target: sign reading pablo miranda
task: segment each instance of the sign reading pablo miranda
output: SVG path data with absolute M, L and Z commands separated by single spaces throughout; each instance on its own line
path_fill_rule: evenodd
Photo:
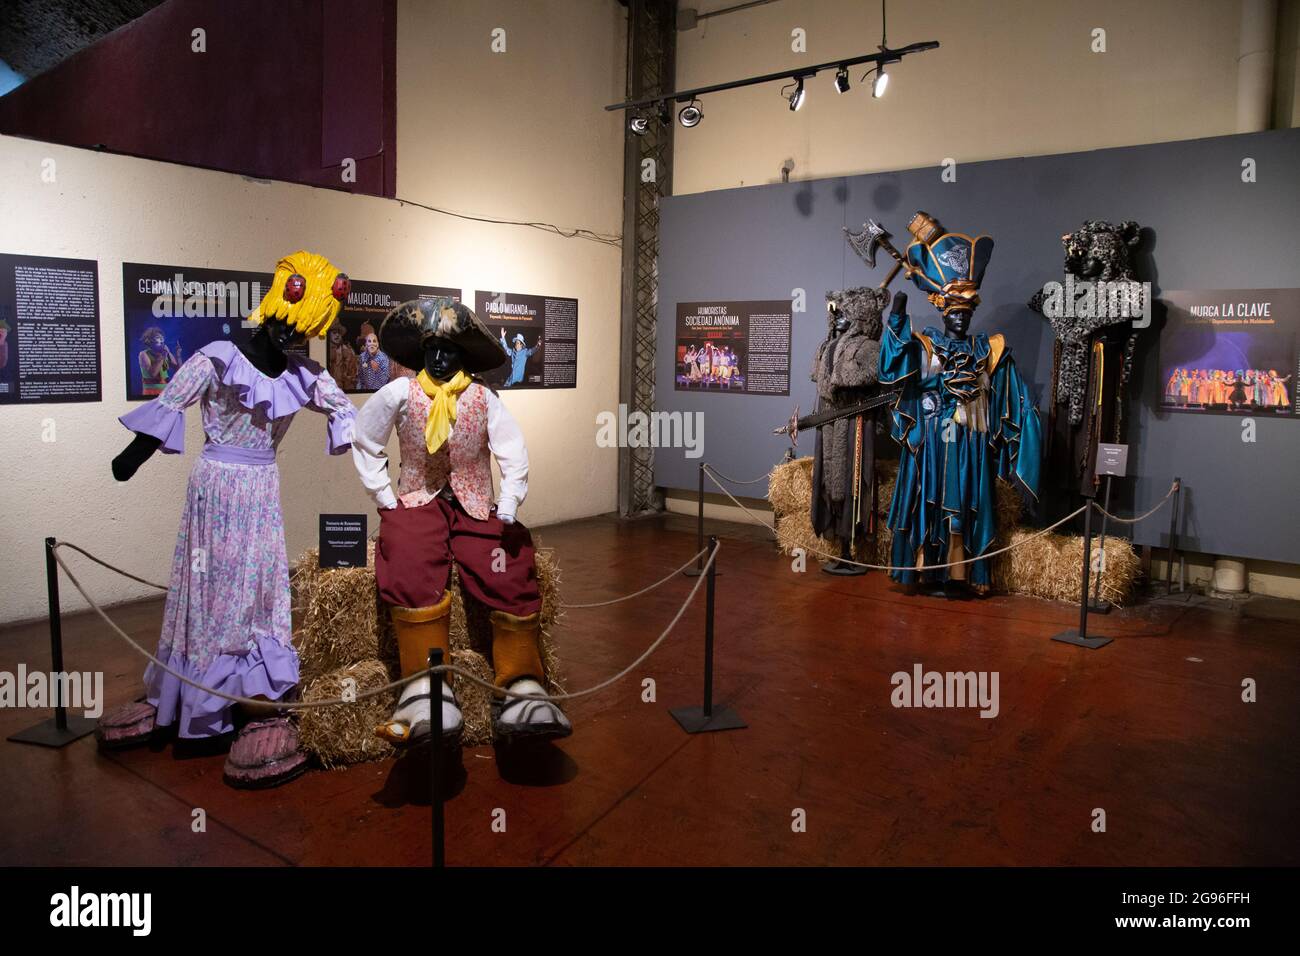
M 674 348 L 675 390 L 782 395 L 789 395 L 792 312 L 790 300 L 677 303 L 676 336 Z
M 578 299 L 488 291 L 476 291 L 474 310 L 507 352 L 508 360 L 498 368 L 483 373 L 484 380 L 495 389 L 554 388 L 576 388 L 578 321 Z
M 1171 291 L 1161 295 L 1168 313 L 1160 335 L 1159 352 L 1161 406 L 1166 411 L 1294 417 L 1300 412 L 1296 388 L 1300 362 L 1297 346 L 1300 323 L 1300 289 L 1253 289 L 1239 290 Z
M 255 327 L 246 323 L 247 316 L 259 303 L 272 281 L 272 273 L 264 273 L 123 262 L 123 310 L 127 400 L 155 399 L 187 358 L 204 345 L 220 339 L 246 343 Z

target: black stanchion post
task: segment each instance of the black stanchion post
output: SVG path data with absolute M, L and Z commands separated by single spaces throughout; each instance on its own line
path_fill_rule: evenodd
M 429 754 L 430 767 L 429 776 L 432 822 L 432 866 L 439 869 L 445 867 L 444 822 L 444 807 L 440 784 L 439 768 L 443 758 L 443 740 L 442 683 L 445 678 L 441 672 L 431 674 L 430 704 L 432 731 Z M 443 652 L 441 648 L 431 648 L 428 659 L 430 668 L 440 667 L 443 662 Z
M 1093 587 L 1093 593 L 1090 604 L 1090 612 L 1095 613 L 1109 613 L 1111 607 L 1110 603 L 1102 600 L 1100 596 L 1100 587 L 1105 567 L 1105 551 L 1108 514 L 1111 504 L 1112 476 L 1106 474 L 1105 481 L 1104 502 L 1101 521 L 1101 528 L 1099 536 L 1099 551 L 1100 559 Z
M 1166 576 L 1166 594 L 1173 594 L 1172 580 L 1176 546 L 1178 513 L 1181 502 L 1181 478 L 1176 476 L 1174 480 L 1174 494 L 1171 503 L 1171 511 Z
M 704 532 L 705 477 L 706 463 L 701 461 L 698 471 L 697 526 L 697 552 L 701 552 L 705 549 Z M 702 572 L 707 555 L 701 554 L 697 560 L 694 568 L 689 568 L 683 573 L 689 577 L 698 577 Z
M 709 543 L 710 554 L 713 558 L 709 565 L 706 581 L 705 653 L 704 666 L 704 696 L 702 713 L 705 719 L 711 718 L 713 713 L 712 700 L 713 663 L 717 553 L 717 537 L 711 537 Z
M 89 718 L 68 716 L 62 694 L 68 683 L 62 677 L 64 672 L 61 627 L 61 615 L 58 576 L 58 566 L 55 556 L 56 539 L 48 536 L 44 542 L 51 651 L 52 678 L 50 685 L 55 696 L 54 703 L 55 716 L 9 737 L 10 741 L 29 743 L 58 748 L 89 734 L 95 729 L 96 721 Z
M 709 561 L 706 582 L 704 684 L 704 701 L 702 707 L 682 707 L 670 709 L 670 713 L 685 731 L 691 734 L 744 728 L 748 725 L 729 707 L 714 708 L 712 687 L 715 614 L 715 587 L 718 570 L 718 538 L 711 536 L 709 540 Z
M 704 551 L 705 547 L 704 524 L 705 490 L 705 483 L 707 463 L 701 462 L 699 468 L 697 514 L 697 552 L 701 552 L 694 568 L 688 568 L 683 572 L 686 577 L 699 577 L 703 572 L 704 564 L 708 556 Z M 714 574 L 718 573 L 715 562 Z
M 1094 504 L 1090 497 L 1087 501 L 1085 514 L 1083 550 L 1082 584 L 1080 599 L 1080 620 L 1078 629 L 1070 629 L 1053 636 L 1052 640 L 1092 649 L 1097 649 L 1111 643 L 1112 638 L 1099 636 L 1087 637 L 1087 616 L 1089 612 L 1089 581 L 1091 565 L 1091 521 Z

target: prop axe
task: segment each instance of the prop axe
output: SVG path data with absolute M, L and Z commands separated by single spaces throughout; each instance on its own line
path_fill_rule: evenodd
M 890 241 L 890 234 L 876 220 L 868 218 L 865 223 L 861 232 L 855 233 L 847 227 L 843 227 L 848 242 L 858 256 L 874 269 L 877 249 L 883 248 L 895 260 L 895 264 L 885 279 L 880 283 L 879 288 L 887 288 L 901 269 L 905 272 L 905 277 L 910 277 L 916 270 L 907 262 Z

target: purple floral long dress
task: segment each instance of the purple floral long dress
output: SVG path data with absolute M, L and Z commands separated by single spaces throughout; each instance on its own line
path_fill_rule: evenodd
M 297 654 L 291 642 L 290 586 L 275 451 L 297 411 L 305 408 L 328 415 L 328 452 L 334 456 L 350 450 L 356 410 L 328 373 L 310 359 L 290 353 L 286 371 L 275 379 L 262 374 L 231 342 L 219 341 L 203 347 L 186 361 L 158 397 L 119 419 L 128 429 L 160 439 L 164 453 L 184 452 L 184 408 L 200 401 L 206 442 L 190 477 L 173 560 L 157 657 L 175 670 L 204 685 L 234 695 L 278 700 L 296 686 L 299 674 Z M 203 738 L 231 731 L 233 703 L 185 684 L 150 662 L 144 676 L 148 702 L 157 707 L 156 726 L 177 724 L 180 737 Z

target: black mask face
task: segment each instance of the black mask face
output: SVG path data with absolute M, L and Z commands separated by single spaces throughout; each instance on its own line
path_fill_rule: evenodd
M 284 320 L 276 319 L 265 319 L 261 324 L 260 329 L 272 346 L 281 353 L 292 347 L 301 345 L 305 340 L 303 335 Z
M 429 339 L 425 346 L 424 353 L 425 360 L 424 369 L 431 378 L 441 381 L 447 381 L 464 369 L 465 363 L 464 352 L 458 345 L 444 338 L 434 337 Z
M 842 334 L 849 328 L 851 321 L 844 311 L 832 303 L 828 309 L 833 330 L 837 334 Z
M 971 312 L 966 310 L 954 310 L 944 314 L 943 319 L 946 330 L 951 337 L 958 339 L 966 339 L 971 319 Z

